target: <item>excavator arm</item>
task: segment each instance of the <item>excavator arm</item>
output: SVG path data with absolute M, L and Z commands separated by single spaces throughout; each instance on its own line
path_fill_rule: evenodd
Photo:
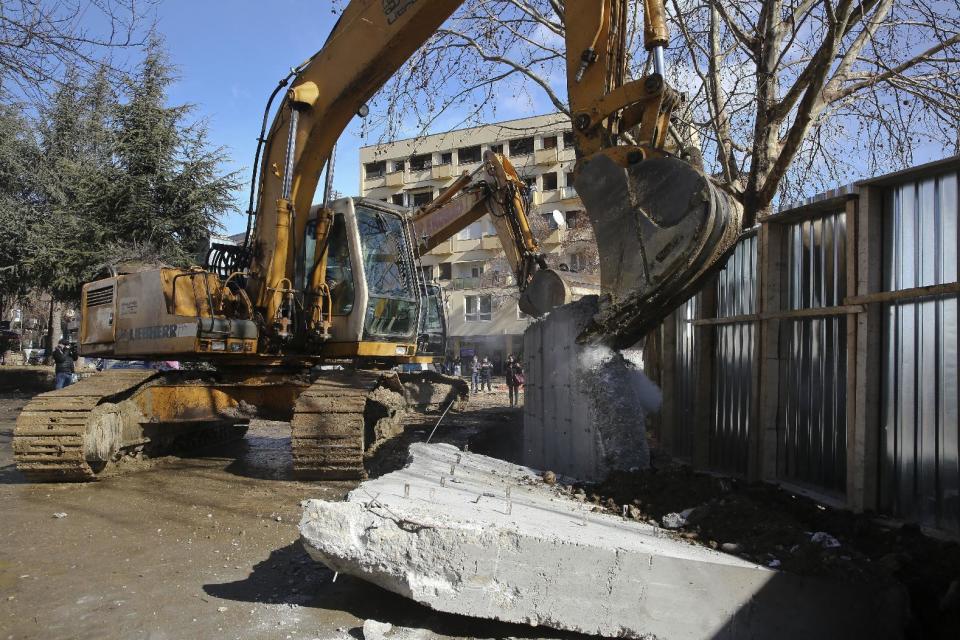
M 530 281 L 538 267 L 546 268 L 538 244 L 531 232 L 527 216 L 527 205 L 524 193 L 525 185 L 508 159 L 486 150 L 480 168 L 471 175 L 465 173 L 433 201 L 416 212 L 411 220 L 420 255 L 433 249 L 488 213 L 501 243 L 506 258 L 514 273 L 518 285 L 522 291 Z
M 671 113 L 679 97 L 664 81 L 662 52 L 667 40 L 662 0 L 645 0 L 646 43 L 652 60 L 652 73 L 633 81 L 626 76 L 626 0 L 568 0 L 565 4 L 568 88 L 578 158 L 574 183 L 593 225 L 601 261 L 602 310 L 582 338 L 622 347 L 637 341 L 689 294 L 732 245 L 739 231 L 739 209 L 696 168 L 664 149 Z M 389 77 L 429 38 L 463 0 L 351 0 L 321 51 L 292 72 L 293 81 L 264 140 L 265 147 L 256 192 L 254 233 L 247 249 L 252 257 L 246 287 L 266 335 L 287 332 L 286 310 L 299 295 L 305 306 L 323 307 L 323 269 L 305 291 L 295 291 L 291 284 L 319 177 L 343 129 Z M 493 216 L 503 222 L 508 258 L 513 258 L 521 286 L 532 274 L 531 256 L 536 250 L 520 215 Z M 315 264 L 323 266 L 331 219 L 330 211 L 321 211 L 316 228 Z M 493 191 L 493 207 L 516 208 L 516 186 L 510 180 Z M 464 213 L 461 222 L 478 213 Z

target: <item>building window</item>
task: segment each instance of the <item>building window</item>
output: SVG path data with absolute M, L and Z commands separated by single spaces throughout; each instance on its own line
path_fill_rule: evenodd
M 579 228 L 584 223 L 581 210 L 572 210 L 566 212 L 565 217 L 566 223 L 568 228 L 573 229 Z
M 458 164 L 464 164 L 478 162 L 481 160 L 481 150 L 479 145 L 474 146 L 459 148 L 457 152 L 458 156 Z
M 574 136 L 572 131 L 565 131 L 563 134 L 563 145 L 565 149 L 573 148 L 574 144 Z
M 411 156 L 410 161 L 410 166 L 411 170 L 418 171 L 428 169 L 432 166 L 432 154 L 422 154 Z
M 440 165 L 448 165 L 452 164 L 452 152 L 444 152 L 440 154 Z
M 401 172 L 405 170 L 405 162 L 402 160 L 397 160 L 392 162 L 393 168 L 393 172 Z
M 511 157 L 532 154 L 534 147 L 534 138 L 532 137 L 517 138 L 509 141 L 509 152 Z
M 501 155 L 503 155 L 503 144 L 501 143 L 499 144 L 494 144 L 490 145 L 490 149 L 493 153 Z
M 574 172 L 570 171 L 565 173 L 565 187 L 574 187 Z
M 543 186 L 543 191 L 551 191 L 556 190 L 558 186 L 558 182 L 557 173 L 553 172 L 550 172 L 542 174 Z
M 469 322 L 488 321 L 492 320 L 492 295 L 469 295 L 464 297 L 465 305 L 465 320 Z
M 448 281 L 452 279 L 452 263 L 441 263 L 438 265 L 439 269 L 439 280 L 443 280 Z
M 411 192 L 412 200 L 412 206 L 416 207 L 428 204 L 433 200 L 433 193 L 432 189 L 427 191 L 415 192 Z
M 537 186 L 537 181 L 536 176 L 520 176 L 522 181 L 525 183 L 528 188 L 535 189 Z
M 428 283 L 433 281 L 434 277 L 434 265 L 425 265 L 420 267 L 423 280 Z
M 558 225 L 552 214 L 553 213 L 545 213 L 541 214 L 544 220 L 545 225 L 551 230 L 558 230 Z
M 366 178 L 370 179 L 382 177 L 385 173 L 386 169 L 386 162 L 384 161 L 374 162 L 364 164 Z
M 557 135 L 551 136 L 546 136 L 542 138 L 543 144 L 543 149 L 557 149 Z
M 570 270 L 577 272 L 587 269 L 589 265 L 589 257 L 584 253 L 574 253 L 570 255 L 569 266 Z
M 404 206 L 404 195 L 405 194 L 401 193 L 391 195 L 391 202 L 395 205 Z

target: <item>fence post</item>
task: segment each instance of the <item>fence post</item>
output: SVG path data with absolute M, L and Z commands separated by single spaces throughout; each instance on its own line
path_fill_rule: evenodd
M 847 499 L 849 507 L 856 511 L 874 509 L 878 506 L 881 381 L 881 306 L 871 303 L 863 313 L 856 315 L 856 331 L 854 397 L 847 400 L 854 405 L 853 423 L 848 423 Z M 855 206 L 856 264 L 856 295 L 864 295 L 882 290 L 882 257 L 883 193 L 880 187 L 862 186 L 859 193 L 859 203 Z
M 759 320 L 758 358 L 757 419 L 758 457 L 756 468 L 751 468 L 750 479 L 773 481 L 777 479 L 779 425 L 778 421 L 780 358 L 779 348 L 781 323 L 778 319 Z M 782 224 L 767 221 L 762 223 L 759 232 L 759 272 L 758 313 L 782 310 L 783 275 L 786 271 L 784 262 L 783 247 L 784 228 Z

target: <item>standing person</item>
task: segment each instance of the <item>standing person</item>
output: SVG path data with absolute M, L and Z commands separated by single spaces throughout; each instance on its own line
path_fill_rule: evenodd
M 472 359 L 471 364 L 471 381 L 472 393 L 477 393 L 481 383 L 481 379 L 480 362 L 478 356 L 475 354 Z
M 488 392 L 492 392 L 491 382 L 492 376 L 493 364 L 486 355 L 480 365 L 480 374 L 481 378 L 480 387 L 482 391 L 484 384 L 485 384 Z
M 71 349 L 68 340 L 64 338 L 60 340 L 52 354 L 55 364 L 55 389 L 61 389 L 70 385 L 73 381 L 73 375 L 75 370 L 74 363 L 77 359 L 77 355 L 75 350 Z
M 520 388 L 524 382 L 522 367 L 519 361 L 514 358 L 513 354 L 510 354 L 505 365 L 505 374 L 511 406 L 517 406 L 519 399 L 519 392 Z

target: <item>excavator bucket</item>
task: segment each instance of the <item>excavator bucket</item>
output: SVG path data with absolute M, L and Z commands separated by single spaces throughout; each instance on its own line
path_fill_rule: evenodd
M 621 349 L 633 345 L 659 324 L 672 310 L 696 292 L 704 279 L 734 245 L 742 227 L 742 209 L 738 203 L 716 187 L 703 173 L 684 161 L 670 157 L 652 159 L 621 167 L 603 153 L 583 161 L 574 184 L 593 226 L 599 252 L 602 294 L 601 309 L 580 339 Z

